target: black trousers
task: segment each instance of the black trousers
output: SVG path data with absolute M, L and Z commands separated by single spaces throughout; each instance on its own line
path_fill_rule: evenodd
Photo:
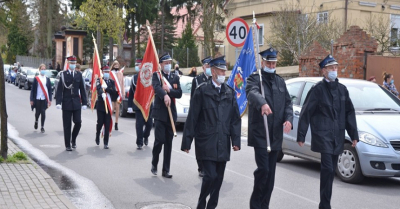
M 203 160 L 202 162 L 204 174 L 202 181 L 202 185 L 200 194 L 197 206 L 197 209 L 214 209 L 218 206 L 219 192 L 223 181 L 225 168 L 226 166 L 226 162 L 219 162 L 207 160 Z M 209 194 L 210 196 L 208 203 L 206 205 L 206 199 Z
M 254 185 L 253 190 L 250 201 L 250 209 L 268 209 L 272 192 L 274 187 L 275 176 L 276 164 L 278 153 L 278 151 L 272 151 L 268 153 L 266 148 L 254 147 L 256 164 L 257 164 L 257 168 L 254 172 Z
M 100 136 L 101 130 L 104 125 L 104 145 L 108 145 L 109 139 L 111 116 L 109 112 L 107 114 L 106 112 L 97 110 L 97 117 L 96 134 L 96 138 L 97 140 Z M 118 114 L 117 112 L 116 114 Z
M 71 142 L 74 146 L 76 143 L 76 139 L 81 127 L 81 109 L 77 109 L 79 110 L 63 110 L 63 116 L 62 114 L 63 119 L 64 135 L 65 147 L 71 147 Z M 74 125 L 72 133 L 72 141 L 71 138 L 71 119 L 74 123 Z
M 321 163 L 320 184 L 320 198 L 319 209 L 331 209 L 330 202 L 332 194 L 332 187 L 335 174 L 335 172 L 338 160 L 338 155 L 336 155 L 325 153 L 321 153 Z
M 46 118 L 45 112 L 48 106 L 48 104 L 47 100 L 36 100 L 35 105 L 35 122 L 37 122 L 39 118 L 40 114 L 41 116 L 41 127 L 44 127 L 45 118 Z
M 173 133 L 171 125 L 168 123 L 157 120 L 155 120 L 155 127 L 154 131 L 155 135 L 155 139 L 154 146 L 152 152 L 153 157 L 152 160 L 152 164 L 156 169 L 159 159 L 159 155 L 162 149 L 163 144 L 164 146 L 164 156 L 163 167 L 162 171 L 165 172 L 169 173 L 170 169 L 170 164 L 172 148 Z
M 147 123 L 145 120 L 141 111 L 140 110 L 136 110 L 138 111 L 135 111 L 136 125 L 136 133 L 137 137 L 136 144 L 139 145 L 143 145 L 143 138 L 148 138 L 150 134 L 151 129 L 153 124 L 152 123 L 152 118 L 149 117 L 147 121 Z M 143 130 L 143 126 L 145 126 L 145 127 Z

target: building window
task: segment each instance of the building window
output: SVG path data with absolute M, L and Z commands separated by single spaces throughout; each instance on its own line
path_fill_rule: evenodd
M 391 17 L 391 34 L 390 32 L 391 46 L 394 47 L 399 47 L 400 43 L 399 42 L 400 22 L 400 15 L 396 15 L 392 14 Z
M 264 45 L 264 24 L 259 24 L 260 28 L 258 31 L 258 38 L 259 38 L 258 42 L 260 46 Z
M 328 23 L 328 12 L 319 12 L 321 13 L 317 13 L 317 22 L 320 23 Z

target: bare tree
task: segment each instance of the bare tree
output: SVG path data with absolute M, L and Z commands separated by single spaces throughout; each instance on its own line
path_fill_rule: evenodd
M 311 9 L 307 10 L 299 2 L 295 3 L 288 3 L 281 5 L 279 12 L 274 13 L 271 22 L 271 35 L 269 39 L 271 45 L 277 48 L 282 52 L 280 55 L 282 59 L 285 63 L 280 65 L 294 65 L 298 63 L 299 58 L 303 51 L 309 47 L 314 41 L 318 41 L 323 47 L 329 49 L 331 40 L 335 40 L 337 38 L 344 32 L 344 28 L 340 22 L 328 16 L 319 17 L 315 5 L 311 5 Z M 304 12 L 308 10 L 308 14 Z
M 390 51 L 390 47 L 393 45 L 397 45 L 396 43 L 392 43 L 391 37 L 390 36 L 391 30 L 394 26 L 394 22 L 390 20 L 391 19 L 387 16 L 382 14 L 378 14 L 376 15 L 372 15 L 367 19 L 364 21 L 364 25 L 365 24 L 363 29 L 374 38 L 378 43 L 378 52 L 379 54 L 383 54 L 385 52 Z M 397 37 L 392 40 L 397 41 Z

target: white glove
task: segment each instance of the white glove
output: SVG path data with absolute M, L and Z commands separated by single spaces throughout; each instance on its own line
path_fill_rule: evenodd
M 101 95 L 104 101 L 105 99 L 106 101 L 106 93 L 102 93 L 102 95 Z
M 127 110 L 128 113 L 133 113 L 133 110 L 130 106 Z
M 86 104 L 85 106 L 84 104 L 82 107 L 82 110 L 86 110 L 87 108 Z
M 61 109 L 61 105 L 59 104 L 57 105 L 56 106 L 57 109 Z
M 101 87 L 104 89 L 106 89 L 108 87 L 106 83 L 104 82 L 103 82 Z

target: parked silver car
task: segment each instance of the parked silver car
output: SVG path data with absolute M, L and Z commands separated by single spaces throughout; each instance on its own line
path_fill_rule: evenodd
M 190 103 L 190 96 L 192 84 L 193 77 L 185 76 L 180 76 L 180 84 L 182 91 L 182 96 L 180 99 L 176 99 L 177 120 L 177 123 L 185 123 L 188 115 Z
M 370 82 L 361 80 L 340 78 L 339 81 L 347 87 L 356 112 L 357 127 L 359 132 L 360 141 L 354 149 L 351 145 L 351 141 L 346 132 L 346 142 L 344 147 L 344 151 L 339 157 L 338 164 L 336 172 L 342 181 L 350 183 L 357 183 L 362 181 L 364 176 L 371 177 L 400 177 L 400 100 L 377 84 Z M 311 133 L 310 129 L 308 130 L 304 147 L 300 147 L 296 141 L 299 115 L 306 96 L 313 85 L 322 80 L 322 78 L 301 77 L 287 80 L 286 82 L 288 91 L 293 102 L 293 112 L 294 116 L 293 125 L 293 130 L 288 134 L 284 134 L 283 147 L 282 151 L 279 156 L 278 161 L 282 160 L 284 154 L 290 155 L 320 162 L 320 153 L 311 151 Z

